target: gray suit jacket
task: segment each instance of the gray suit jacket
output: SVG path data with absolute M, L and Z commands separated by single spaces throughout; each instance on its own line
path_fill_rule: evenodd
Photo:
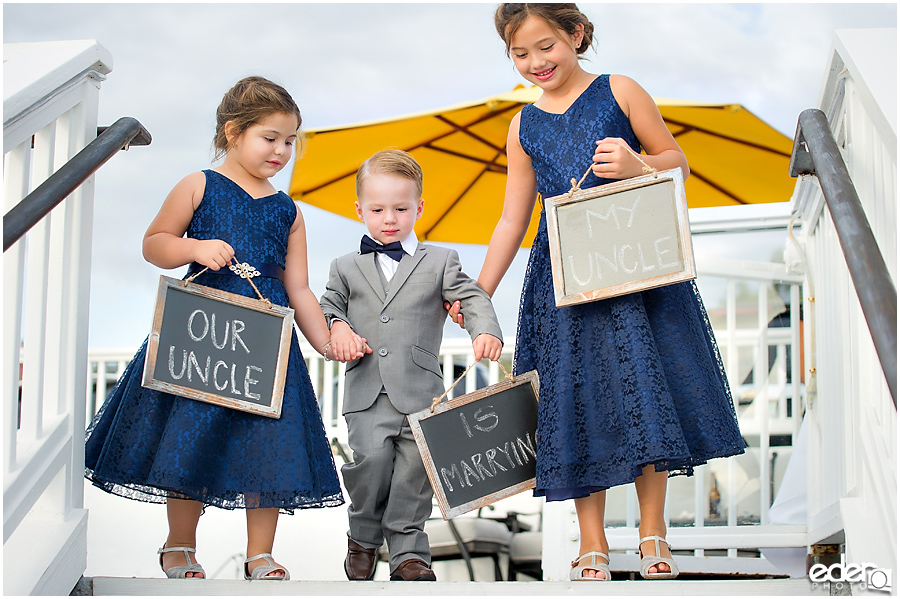
M 488 333 L 502 340 L 502 334 L 490 299 L 477 283 L 462 272 L 457 252 L 451 249 L 419 243 L 415 255 L 404 255 L 385 293 L 374 254 L 351 253 L 332 261 L 326 291 L 319 302 L 330 324 L 335 317 L 344 320 L 362 337 L 366 338 L 374 353 L 347 364 L 343 414 L 365 410 L 373 404 L 383 386 L 397 411 L 407 414 L 422 410 L 445 391 L 438 355 L 447 313 L 442 302 L 460 300 L 465 316 L 466 329 L 473 340 L 479 334 Z

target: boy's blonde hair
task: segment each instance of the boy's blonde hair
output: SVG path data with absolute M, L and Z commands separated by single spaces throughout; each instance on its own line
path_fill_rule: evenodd
M 356 178 L 356 192 L 357 198 L 361 198 L 363 184 L 368 176 L 374 174 L 393 174 L 411 180 L 416 184 L 417 194 L 420 198 L 423 190 L 423 173 L 421 167 L 409 153 L 401 150 L 383 150 L 376 153 L 368 159 L 359 167 Z

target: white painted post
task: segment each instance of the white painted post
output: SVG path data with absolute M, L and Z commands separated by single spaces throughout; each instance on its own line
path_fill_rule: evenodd
M 727 284 L 727 297 L 726 301 L 727 311 L 727 327 L 729 332 L 728 355 L 728 380 L 732 393 L 732 397 L 736 413 L 740 414 L 739 398 L 737 394 L 738 386 L 738 349 L 736 335 L 736 285 L 734 279 L 729 278 Z M 737 527 L 737 467 L 732 459 L 728 459 L 727 464 L 727 515 L 726 519 L 728 527 Z M 727 558 L 737 558 L 737 548 L 729 546 L 727 550 Z
M 4 447 L 3 468 L 4 473 L 14 471 L 17 456 L 17 434 L 19 418 L 19 403 L 21 375 L 20 359 L 21 353 L 23 297 L 21 292 L 24 285 L 25 253 L 23 244 L 17 243 L 4 252 L 4 274 L 5 282 L 3 286 L 4 309 L 3 314 L 4 335 L 3 346 L 4 355 L 3 374 L 5 382 L 3 388 Z M 4 214 L 28 193 L 31 167 L 31 138 L 4 155 Z
M 759 335 L 757 359 L 754 371 L 754 385 L 756 389 L 756 395 L 754 401 L 759 429 L 759 474 L 760 490 L 759 497 L 760 525 L 768 524 L 769 492 L 769 432 L 768 425 L 770 417 L 769 400 L 769 374 L 768 355 L 769 351 L 768 332 L 768 304 L 767 300 L 768 284 L 761 281 L 758 287 L 758 319 Z
M 805 374 L 802 370 L 800 357 L 803 350 L 800 326 L 800 284 L 791 284 L 790 292 L 791 311 L 790 315 L 791 337 L 791 389 L 792 393 L 791 400 L 791 410 L 793 427 L 792 432 L 792 444 L 797 438 L 802 420 L 802 413 L 803 407 L 801 395 L 801 379 L 805 380 Z
M 707 512 L 708 506 L 706 502 L 705 482 L 707 474 L 708 466 L 704 465 L 695 468 L 694 475 L 694 508 L 695 512 L 694 519 L 694 527 L 696 531 L 705 527 L 705 517 Z M 700 548 L 694 548 L 694 557 L 704 557 L 704 549 Z

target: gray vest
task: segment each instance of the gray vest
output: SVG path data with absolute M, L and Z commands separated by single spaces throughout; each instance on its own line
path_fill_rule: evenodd
M 376 270 L 382 285 L 382 290 L 385 297 L 387 296 L 387 291 L 389 288 L 390 282 L 385 275 L 380 265 L 377 252 L 373 252 L 373 256 L 375 261 Z

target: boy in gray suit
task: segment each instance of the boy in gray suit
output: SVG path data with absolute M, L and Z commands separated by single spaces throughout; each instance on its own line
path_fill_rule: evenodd
M 386 538 L 390 554 L 391 580 L 435 580 L 428 539 L 422 528 L 431 511 L 432 490 L 406 416 L 429 406 L 445 390 L 438 354 L 447 313 L 443 301 L 460 301 L 466 315 L 465 326 L 472 339 L 475 358 L 500 359 L 502 334 L 488 295 L 462 271 L 455 250 L 418 243 L 413 227 L 423 211 L 421 168 L 408 153 L 392 149 L 376 153 L 359 168 L 356 181 L 357 213 L 367 226 L 369 235 L 363 237 L 360 251 L 337 258 L 331 265 L 328 285 L 320 302 L 331 328 L 331 353 L 339 360 L 358 359 L 347 363 L 343 409 L 353 461 L 342 466 L 343 481 L 350 497 L 348 551 L 344 566 L 349 580 L 371 580 L 375 572 L 376 552 Z

